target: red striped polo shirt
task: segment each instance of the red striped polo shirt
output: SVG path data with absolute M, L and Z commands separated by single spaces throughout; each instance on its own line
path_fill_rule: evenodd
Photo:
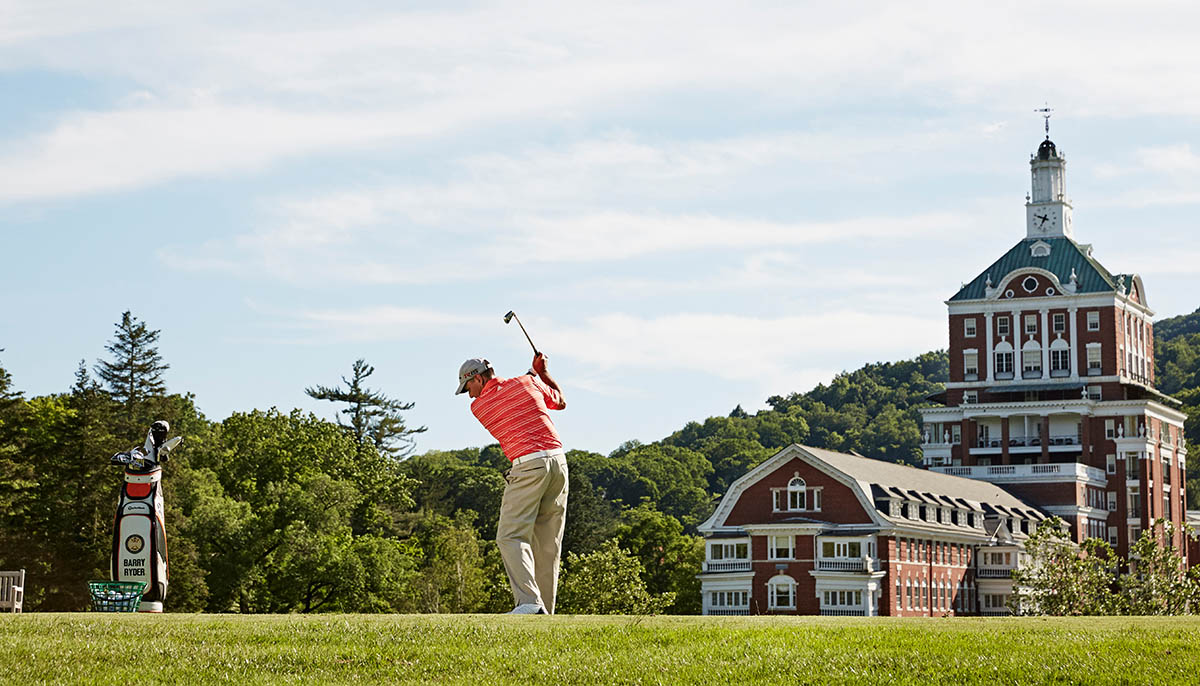
M 510 461 L 530 453 L 564 447 L 547 410 L 562 409 L 564 405 L 560 394 L 536 377 L 529 374 L 507 379 L 494 378 L 487 381 L 480 394 L 471 404 L 472 413 L 499 443 L 503 452 Z

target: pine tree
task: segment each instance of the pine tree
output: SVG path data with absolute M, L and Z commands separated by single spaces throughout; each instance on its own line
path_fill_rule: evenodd
M 26 407 L 22 393 L 13 389 L 12 377 L 6 369 L 0 366 L 0 548 L 2 548 L 4 526 L 7 519 L 16 514 L 21 495 L 35 484 L 31 463 L 22 455 L 21 438 L 21 426 Z M 0 551 L 0 562 L 6 557 Z
M 155 345 L 160 335 L 160 330 L 150 330 L 129 311 L 124 311 L 121 321 L 116 327 L 114 338 L 105 348 L 114 356 L 111 362 L 100 360 L 95 369 L 96 373 L 107 385 L 112 396 L 125 407 L 125 421 L 133 423 L 139 406 L 147 399 L 164 394 L 166 387 L 161 374 L 170 367 L 164 363 Z
M 360 449 L 369 444 L 381 452 L 400 458 L 408 456 L 416 445 L 412 435 L 426 431 L 427 427 L 409 428 L 399 413 L 414 408 L 414 403 L 406 403 L 389 398 L 382 393 L 365 387 L 364 382 L 375 370 L 363 359 L 358 359 L 352 365 L 352 378 L 341 377 L 347 388 L 318 386 L 305 389 L 306 394 L 315 399 L 348 404 L 340 413 L 349 417 L 349 423 L 345 423 L 339 418 L 338 423 L 349 430 Z

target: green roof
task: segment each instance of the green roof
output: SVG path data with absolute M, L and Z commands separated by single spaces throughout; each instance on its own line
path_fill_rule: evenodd
M 999 287 L 1003 278 L 1014 271 L 1029 268 L 1036 268 L 1054 273 L 1063 285 L 1068 284 L 1073 269 L 1076 275 L 1076 294 L 1116 291 L 1118 277 L 1112 274 L 1088 254 L 1088 248 L 1066 237 L 1049 237 L 1022 240 L 950 298 L 950 302 L 984 299 L 989 278 L 993 287 Z M 1032 257 L 1031 247 L 1039 241 L 1050 245 L 1050 255 L 1042 257 Z M 1132 287 L 1132 278 L 1126 275 L 1126 288 Z

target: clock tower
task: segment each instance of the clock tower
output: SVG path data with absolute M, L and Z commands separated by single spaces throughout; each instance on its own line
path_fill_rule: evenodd
M 1055 145 L 1047 136 L 1030 160 L 1032 183 L 1031 195 L 1026 199 L 1027 239 L 1037 239 L 1049 237 L 1065 237 L 1073 239 L 1072 208 L 1065 191 L 1065 157 L 1058 152 Z

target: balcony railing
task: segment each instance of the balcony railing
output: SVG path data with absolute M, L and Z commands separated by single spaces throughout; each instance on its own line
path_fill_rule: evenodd
M 750 612 L 749 608 L 711 608 L 706 612 L 710 616 L 748 616 Z
M 724 572 L 747 571 L 751 570 L 751 560 L 728 560 L 726 561 L 709 561 L 705 563 L 704 571 L 709 572 Z
M 1015 480 L 1049 478 L 1060 481 L 1064 476 L 1103 482 L 1107 481 L 1104 470 L 1080 463 L 1060 463 L 1010 465 L 931 467 L 931 471 L 952 475 L 987 480 Z
M 855 572 L 872 571 L 873 565 L 863 558 L 857 559 L 817 559 L 817 568 L 821 571 L 844 571 Z
M 821 616 L 866 616 L 866 611 L 862 609 L 843 609 L 821 608 L 820 613 Z
M 997 568 L 982 568 L 976 570 L 976 578 L 1000 579 L 1011 578 L 1013 570 L 1011 569 Z
M 1042 442 L 1040 436 L 1009 436 L 1008 447 L 1040 447 Z M 1067 435 L 1053 435 L 1049 437 L 1048 446 L 1068 446 L 1081 444 L 1081 438 L 1077 433 Z M 977 439 L 977 448 L 997 448 L 1002 446 L 1003 440 L 995 438 Z

